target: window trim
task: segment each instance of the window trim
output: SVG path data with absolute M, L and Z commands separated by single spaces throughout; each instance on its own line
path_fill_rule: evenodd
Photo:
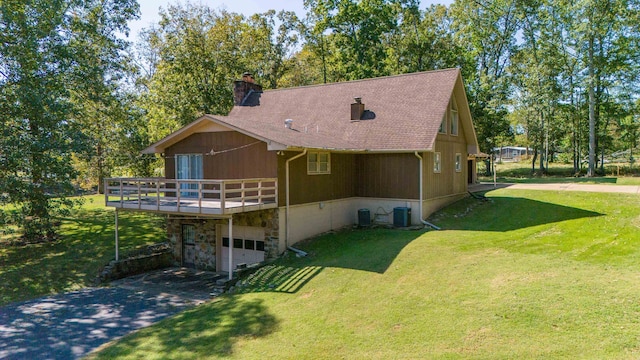
M 434 152 L 433 165 L 433 172 L 436 173 L 441 173 L 442 169 L 442 159 L 441 152 Z
M 193 169 L 192 166 L 193 166 L 192 159 L 198 159 L 199 168 L 195 171 L 199 170 L 201 176 L 199 177 L 204 178 L 204 159 L 202 153 L 180 153 L 174 154 L 175 170 L 175 176 L 174 176 L 176 180 L 198 180 L 195 178 L 191 178 L 191 174 Z M 188 178 L 178 178 L 180 172 L 179 163 L 179 157 L 187 157 L 188 161 Z
M 439 127 L 438 132 L 440 134 L 447 134 L 447 116 L 445 115 L 442 120 Z
M 462 170 L 462 157 L 461 153 L 456 153 L 455 156 L 455 171 L 457 172 L 461 172 Z
M 331 153 L 323 151 L 311 151 L 307 153 L 307 175 L 322 175 L 331 174 Z M 322 162 L 319 161 L 321 155 L 326 155 L 327 157 L 326 165 L 327 167 L 326 171 L 319 170 L 319 166 Z M 315 170 L 310 170 L 310 164 L 312 164 L 311 159 L 311 155 L 316 155 Z
M 266 243 L 264 240 L 244 239 L 244 236 L 239 238 L 234 238 L 233 241 L 234 249 L 238 249 L 254 251 L 259 251 L 266 252 Z M 229 237 L 222 237 L 222 247 L 229 248 Z M 250 242 L 254 248 L 251 249 L 246 245 Z M 243 247 L 238 247 L 239 243 Z
M 188 180 L 199 180 L 204 178 L 204 156 L 200 153 L 180 153 L 178 154 L 174 154 L 174 171 L 175 169 L 174 179 L 180 181 L 180 180 L 188 182 L 180 184 L 180 197 L 191 198 L 196 198 L 199 196 L 198 185 L 197 183 L 189 183 Z M 187 157 L 187 162 L 186 177 L 180 177 L 180 174 L 184 174 L 184 171 L 180 171 L 180 157 Z M 191 175 L 195 172 L 199 178 Z
M 453 136 L 458 136 L 459 130 L 459 119 L 456 101 L 455 102 L 455 97 L 451 97 L 450 116 L 450 135 Z

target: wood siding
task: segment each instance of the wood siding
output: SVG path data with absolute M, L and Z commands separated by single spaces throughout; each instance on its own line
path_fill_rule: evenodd
M 407 154 L 361 154 L 356 156 L 356 196 L 401 199 L 419 199 L 419 160 L 413 153 Z
M 238 179 L 261 178 L 276 178 L 278 162 L 276 152 L 267 150 L 267 144 L 240 133 L 232 131 L 220 132 L 196 133 L 168 148 L 165 153 L 165 177 L 169 179 L 175 179 L 175 154 L 203 154 L 203 173 L 204 179 Z M 230 151 L 209 155 L 212 148 L 215 152 Z
M 331 153 L 331 174 L 307 175 L 307 155 L 303 156 L 290 162 L 290 205 L 324 201 L 346 198 L 355 196 L 354 181 L 355 183 L 355 155 L 351 154 Z M 279 203 L 282 206 L 286 205 L 286 160 L 300 154 L 300 152 L 285 152 L 284 156 L 278 156 L 278 163 Z
M 354 197 L 367 197 L 401 199 L 415 199 L 419 197 L 418 179 L 419 175 L 418 160 L 414 154 L 357 154 L 331 153 L 331 174 L 317 175 L 307 175 L 307 155 L 290 162 L 290 201 L 291 205 L 333 200 Z M 286 204 L 285 186 L 286 182 L 285 172 L 286 160 L 298 154 L 293 152 L 286 152 L 284 157 L 279 157 L 279 166 L 278 181 L 280 185 L 279 202 L 281 206 Z
M 458 135 L 451 135 L 450 114 L 450 108 L 445 115 L 447 134 L 441 133 L 437 135 L 436 141 L 433 152 L 423 153 L 424 181 L 424 199 L 426 200 L 454 194 L 466 193 L 467 189 L 467 182 L 469 169 L 467 159 L 468 155 L 467 146 L 466 132 L 463 128 L 463 121 L 458 120 Z M 441 169 L 440 173 L 434 172 L 434 152 L 441 152 Z M 456 173 L 455 166 L 455 157 L 458 152 L 461 156 L 461 171 Z

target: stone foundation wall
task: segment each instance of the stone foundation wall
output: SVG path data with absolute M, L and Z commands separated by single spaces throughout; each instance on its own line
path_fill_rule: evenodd
M 265 259 L 271 259 L 276 258 L 279 254 L 278 248 L 279 240 L 279 226 L 278 209 L 271 209 L 269 210 L 265 210 L 249 212 L 237 214 L 233 215 L 233 226 L 246 226 L 259 227 L 263 228 L 265 232 L 265 236 L 264 240 L 265 244 Z M 225 226 L 228 224 L 227 220 L 223 220 L 219 223 Z
M 168 241 L 171 247 L 172 261 L 173 265 L 178 266 L 183 266 L 182 243 L 182 225 L 187 224 L 194 225 L 196 234 L 195 241 L 195 268 L 216 271 L 216 240 L 217 236 L 216 231 L 218 224 L 222 227 L 228 227 L 228 219 L 209 219 L 205 218 L 195 219 L 176 217 L 168 217 L 167 226 Z M 233 226 L 247 226 L 263 228 L 265 233 L 265 259 L 272 259 L 279 255 L 278 249 L 279 237 L 279 226 L 278 213 L 277 209 L 271 209 L 235 214 L 233 216 Z

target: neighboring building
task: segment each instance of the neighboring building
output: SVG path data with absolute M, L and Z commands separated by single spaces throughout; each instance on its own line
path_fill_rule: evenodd
M 533 149 L 525 147 L 509 146 L 504 146 L 502 147 L 495 147 L 493 150 L 496 160 L 500 162 L 516 162 L 528 159 L 531 154 L 533 154 Z
M 177 264 L 227 272 L 242 263 L 248 264 L 275 257 L 297 242 L 324 232 L 356 224 L 360 209 L 369 209 L 374 220 L 393 222 L 393 216 L 387 216 L 397 207 L 405 208 L 412 224 L 418 224 L 432 212 L 467 195 L 467 184 L 475 182 L 475 155 L 479 150 L 461 76 L 458 68 L 338 83 L 263 91 L 248 74 L 234 84 L 234 107 L 228 116 L 206 115 L 147 148 L 144 153 L 160 153 L 165 159 L 165 179 L 108 179 L 105 186 L 107 205 L 122 209 L 168 213 L 168 234 L 174 249 L 174 258 Z

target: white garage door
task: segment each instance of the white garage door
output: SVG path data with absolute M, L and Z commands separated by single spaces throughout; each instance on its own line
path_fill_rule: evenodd
M 233 226 L 233 266 L 234 270 L 240 264 L 244 264 L 248 265 L 259 262 L 264 261 L 265 255 L 264 228 L 256 227 Z M 229 263 L 229 247 L 230 243 L 228 235 L 228 228 L 222 228 L 221 271 L 227 271 Z

